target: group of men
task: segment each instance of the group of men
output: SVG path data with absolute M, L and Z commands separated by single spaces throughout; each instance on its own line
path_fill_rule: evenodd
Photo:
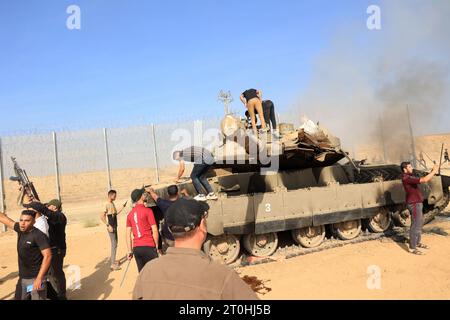
M 15 297 L 16 300 L 44 300 L 48 298 L 54 300 L 66 300 L 66 283 L 65 274 L 63 270 L 64 260 L 66 253 L 66 232 L 65 232 L 67 221 L 66 217 L 62 211 L 62 203 L 57 199 L 52 200 L 46 205 L 28 198 L 24 205 L 25 209 L 21 213 L 19 222 L 15 222 L 4 214 L 0 212 L 0 222 L 12 229 L 18 234 L 17 250 L 18 254 L 19 278 L 16 286 Z
M 133 293 L 133 299 L 228 299 L 251 300 L 257 299 L 256 295 L 252 290 L 232 269 L 212 261 L 202 250 L 202 245 L 206 239 L 207 231 L 206 219 L 208 214 L 209 206 L 206 202 L 193 199 L 184 191 L 180 192 L 176 185 L 172 185 L 167 188 L 169 199 L 163 199 L 150 187 L 133 190 L 131 194 L 133 205 L 126 218 L 126 240 L 128 252 L 127 256 L 128 260 L 135 258 L 139 274 Z M 114 256 L 117 244 L 117 210 L 107 211 L 105 207 L 105 214 L 102 218 L 110 233 L 116 233 L 111 237 L 112 251 Z M 156 205 L 163 214 L 162 224 L 159 229 L 152 209 L 147 207 L 146 203 L 150 196 L 155 201 Z M 112 266 L 117 262 L 112 254 L 111 258 L 112 265 L 111 270 L 118 270 Z M 116 222 L 114 232 L 109 227 L 112 221 Z M 109 203 L 114 204 L 115 197 L 109 196 Z M 108 206 L 116 208 L 113 204 Z

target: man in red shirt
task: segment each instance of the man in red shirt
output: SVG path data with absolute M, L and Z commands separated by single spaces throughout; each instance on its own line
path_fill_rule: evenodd
M 400 166 L 403 173 L 402 176 L 402 181 L 406 194 L 406 203 L 412 219 L 410 230 L 410 238 L 409 251 L 414 254 L 422 255 L 424 253 L 420 251 L 415 247 L 426 249 L 430 248 L 421 242 L 421 235 L 423 223 L 423 198 L 418 184 L 429 182 L 438 171 L 437 165 L 435 164 L 431 172 L 427 176 L 420 178 L 413 175 L 413 169 L 410 162 L 402 162 Z
M 136 260 L 139 273 L 147 262 L 158 257 L 158 249 L 157 249 L 159 238 L 158 230 L 152 209 L 145 207 L 145 205 L 147 194 L 143 188 L 141 189 L 135 189 L 131 194 L 131 199 L 135 204 L 132 210 L 128 213 L 127 218 L 126 239 L 128 251 L 128 260 L 131 260 L 134 256 Z

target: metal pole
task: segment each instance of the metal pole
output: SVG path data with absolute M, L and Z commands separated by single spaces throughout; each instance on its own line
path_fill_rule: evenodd
M 107 130 L 106 128 L 103 128 L 104 140 L 105 147 L 106 165 L 107 169 L 108 185 L 108 191 L 112 189 L 111 176 L 110 168 L 109 153 L 108 145 Z
M 54 147 L 54 151 L 55 171 L 56 189 L 56 193 L 58 200 L 62 201 L 61 200 L 60 179 L 59 168 L 58 156 L 57 145 L 57 139 L 56 132 L 52 132 L 53 141 Z
M 414 136 L 412 128 L 411 120 L 410 116 L 409 107 L 410 106 L 406 105 L 407 115 L 409 127 L 410 134 L 411 140 L 411 144 L 413 159 L 413 167 L 416 168 L 417 168 L 417 163 L 415 145 Z
M 5 210 L 5 205 L 4 201 L 5 197 L 4 192 L 4 188 L 3 175 L 4 177 L 3 170 L 3 161 L 2 146 L 2 142 L 0 137 L 0 212 L 4 212 Z M 3 225 L 2 227 L 2 231 L 6 233 L 7 229 L 6 225 Z
M 441 173 L 442 157 L 443 155 L 444 143 L 442 143 L 441 151 L 440 155 L 439 168 L 438 174 L 440 177 Z
M 383 130 L 382 119 L 380 115 L 379 120 L 380 132 L 380 136 L 382 144 L 383 156 L 384 163 L 387 163 L 386 146 L 385 147 L 384 132 Z
M 154 149 L 154 155 L 155 167 L 156 179 L 156 183 L 158 183 L 160 182 L 159 171 L 159 166 L 157 152 L 156 136 L 155 132 L 155 128 L 154 124 L 151 124 L 152 137 Z

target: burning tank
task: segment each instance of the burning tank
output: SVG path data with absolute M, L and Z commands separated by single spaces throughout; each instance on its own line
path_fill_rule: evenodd
M 221 124 L 223 143 L 214 151 L 217 162 L 210 171 L 208 180 L 218 195 L 219 200 L 209 201 L 210 209 L 207 222 L 209 235 L 203 249 L 215 260 L 228 264 L 235 261 L 243 249 L 251 255 L 258 257 L 271 256 L 278 248 L 278 233 L 288 231 L 296 243 L 307 248 L 320 246 L 328 232 L 343 240 L 349 240 L 357 238 L 363 228 L 375 233 L 385 232 L 395 224 L 406 227 L 410 222 L 409 215 L 404 203 L 405 195 L 400 179 L 401 172 L 398 165 L 363 165 L 359 162 L 354 163 L 341 148 L 339 139 L 320 126 L 308 121 L 296 130 L 292 124 L 280 124 L 280 138 L 270 134 L 262 134 L 257 138 L 246 129 L 244 121 L 232 115 L 226 115 Z M 435 176 L 429 183 L 420 185 L 425 198 L 424 205 L 425 221 L 429 221 L 449 204 L 450 176 Z M 191 195 L 196 195 L 191 181 L 179 184 L 180 190 L 185 189 Z M 160 197 L 167 197 L 165 185 L 153 186 Z M 426 175 L 421 171 L 415 171 L 418 176 Z M 158 210 L 150 200 L 148 204 Z M 347 162 L 341 163 L 345 157 Z

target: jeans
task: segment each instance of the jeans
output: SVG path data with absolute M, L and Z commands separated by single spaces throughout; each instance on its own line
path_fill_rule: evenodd
M 113 266 L 116 262 L 116 255 L 118 243 L 117 227 L 116 229 L 115 227 L 113 232 L 108 232 L 111 242 L 111 266 Z
M 412 221 L 410 229 L 410 249 L 414 250 L 415 249 L 416 249 L 417 244 L 421 244 L 421 235 L 423 223 L 423 204 L 421 203 L 415 203 L 411 204 L 408 204 L 407 207 L 410 213 Z
M 207 192 L 205 193 L 212 193 L 214 192 L 208 181 L 206 177 L 206 173 L 210 166 L 209 164 L 203 164 L 205 163 L 199 164 L 195 163 L 191 173 L 190 177 L 192 180 L 194 187 L 196 190 L 198 194 L 204 194 L 203 190 L 201 189 L 204 188 Z
M 265 100 L 267 101 L 263 101 L 263 111 L 265 122 L 268 127 L 270 123 L 271 128 L 274 130 L 276 130 L 277 126 L 273 102 L 269 100 Z
M 37 291 L 27 292 L 27 286 L 32 285 L 33 285 L 35 278 L 31 279 L 19 278 L 16 287 L 15 299 L 18 300 L 46 300 L 47 292 L 47 285 L 46 281 L 44 281 L 44 285 L 42 290 Z
M 133 254 L 137 264 L 138 270 L 138 272 L 140 272 L 147 262 L 148 262 L 158 257 L 158 255 L 155 247 L 143 246 L 139 246 L 141 247 L 134 247 L 133 250 Z
M 64 260 L 66 253 L 66 249 L 52 248 L 52 257 L 51 264 L 49 272 L 49 280 L 52 286 L 56 292 L 58 299 L 66 299 L 66 281 L 65 274 L 63 270 Z

